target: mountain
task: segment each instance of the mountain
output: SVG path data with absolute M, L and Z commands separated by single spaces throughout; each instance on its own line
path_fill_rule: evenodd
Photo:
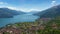
M 31 11 L 27 13 L 30 14 L 35 14 L 41 11 Z
M 0 8 L 0 18 L 10 18 L 16 15 L 25 14 L 24 12 L 20 11 L 13 10 L 6 8 Z
M 37 15 L 41 17 L 39 18 L 53 18 L 57 16 L 60 16 L 60 5 L 56 5 L 58 6 L 54 6 L 48 9 L 35 14 L 33 15 Z

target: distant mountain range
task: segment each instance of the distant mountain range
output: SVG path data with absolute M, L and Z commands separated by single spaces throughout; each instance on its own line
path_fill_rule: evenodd
M 41 11 L 31 11 L 27 13 L 30 14 L 35 14 Z
M 31 14 L 36 15 L 41 17 L 39 18 L 53 18 L 57 16 L 60 16 L 60 5 L 56 5 L 58 6 L 54 6 L 50 8 L 43 11 L 32 11 L 27 13 L 27 14 Z M 0 18 L 8 18 L 12 17 L 16 15 L 26 14 L 26 12 L 19 11 L 13 10 L 6 8 L 0 8 Z
M 25 14 L 24 12 L 20 11 L 13 10 L 6 8 L 0 8 L 0 18 L 10 18 L 16 15 Z
M 60 16 L 60 5 L 58 5 L 53 7 L 52 7 L 48 9 L 35 14 L 33 14 L 41 17 L 39 18 L 53 18 L 59 16 Z

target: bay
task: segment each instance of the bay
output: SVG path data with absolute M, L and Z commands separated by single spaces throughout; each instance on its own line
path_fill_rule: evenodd
M 0 27 L 2 27 L 8 24 L 12 24 L 20 22 L 32 22 L 39 18 L 38 16 L 35 16 L 31 14 L 22 14 L 24 15 L 19 15 L 15 16 L 12 18 L 0 18 Z

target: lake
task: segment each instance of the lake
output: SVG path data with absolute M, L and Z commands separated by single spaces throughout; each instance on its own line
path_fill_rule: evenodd
M 25 14 L 23 15 L 19 15 L 15 16 L 12 18 L 0 18 L 0 27 L 2 27 L 8 24 L 11 24 L 21 22 L 32 22 L 39 18 L 40 17 L 29 14 Z

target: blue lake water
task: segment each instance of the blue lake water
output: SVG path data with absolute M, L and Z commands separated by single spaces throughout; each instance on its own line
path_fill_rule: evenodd
M 15 16 L 12 18 L 0 18 L 0 27 L 4 26 L 11 23 L 14 24 L 12 23 L 24 22 L 32 22 L 36 20 L 36 19 L 40 17 L 29 14 L 25 14 L 23 15 L 19 15 Z

